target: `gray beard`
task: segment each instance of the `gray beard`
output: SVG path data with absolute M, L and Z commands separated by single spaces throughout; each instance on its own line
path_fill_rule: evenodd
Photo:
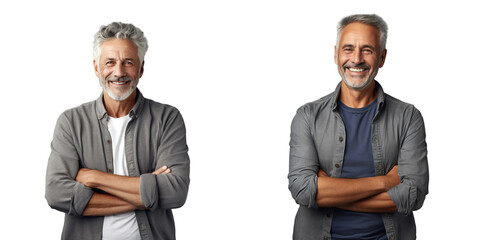
M 122 101 L 128 98 L 136 89 L 136 83 L 135 85 L 131 85 L 130 89 L 126 92 L 120 95 L 115 95 L 107 86 L 103 84 L 104 80 L 103 82 L 101 78 L 99 78 L 99 82 L 104 91 L 108 94 L 108 96 L 114 100 L 118 101 Z M 107 82 L 106 80 L 105 82 Z M 133 84 L 133 81 L 132 82 Z
M 365 81 L 359 84 L 353 84 L 348 78 L 346 74 L 341 72 L 339 68 L 338 70 L 339 72 L 342 78 L 342 79 L 349 88 L 359 91 L 362 90 L 366 87 L 373 81 L 376 76 L 378 72 L 378 68 L 376 72 L 372 73 L 372 75 Z

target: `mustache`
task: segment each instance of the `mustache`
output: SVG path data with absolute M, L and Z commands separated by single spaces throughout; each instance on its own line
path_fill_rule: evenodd
M 345 68 L 356 68 L 369 69 L 372 68 L 368 65 L 364 63 L 360 64 L 346 63 L 342 66 Z
M 110 77 L 109 77 L 105 80 L 108 81 L 114 81 L 123 82 L 132 81 L 132 79 L 126 76 L 120 77 L 116 77 L 112 76 Z

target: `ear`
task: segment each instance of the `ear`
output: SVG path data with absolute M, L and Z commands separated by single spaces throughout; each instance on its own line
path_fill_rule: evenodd
M 93 61 L 93 65 L 95 73 L 98 79 L 99 77 L 100 79 L 100 73 L 98 71 L 98 65 L 95 59 Z
M 336 45 L 334 47 L 334 59 L 336 65 L 337 63 L 337 58 L 338 60 Z
M 383 65 L 384 65 L 387 53 L 387 49 L 384 49 L 383 53 L 382 51 L 380 66 L 379 64 L 379 68 L 383 67 Z
M 144 65 L 145 61 L 143 61 L 141 65 L 140 70 L 139 77 L 137 78 L 141 78 L 143 76 L 144 70 Z

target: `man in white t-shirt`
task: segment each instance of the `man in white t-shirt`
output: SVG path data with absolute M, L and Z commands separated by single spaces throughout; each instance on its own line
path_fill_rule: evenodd
M 142 31 L 131 24 L 114 22 L 106 26 L 102 26 L 94 38 L 94 68 L 103 90 L 101 96 L 96 100 L 66 111 L 58 118 L 51 146 L 52 150 L 47 167 L 46 188 L 46 199 L 51 207 L 66 213 L 62 239 L 175 239 L 175 228 L 171 209 L 181 207 L 186 201 L 189 183 L 189 161 L 185 127 L 182 116 L 176 108 L 144 98 L 137 88 L 138 82 L 144 71 L 144 57 L 149 45 Z

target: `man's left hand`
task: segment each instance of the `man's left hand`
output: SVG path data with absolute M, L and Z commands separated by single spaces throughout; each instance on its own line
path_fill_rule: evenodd
M 88 187 L 93 188 L 95 188 L 93 178 L 98 175 L 96 174 L 103 173 L 99 171 L 86 168 L 80 168 L 75 179 L 76 181 L 81 183 Z

